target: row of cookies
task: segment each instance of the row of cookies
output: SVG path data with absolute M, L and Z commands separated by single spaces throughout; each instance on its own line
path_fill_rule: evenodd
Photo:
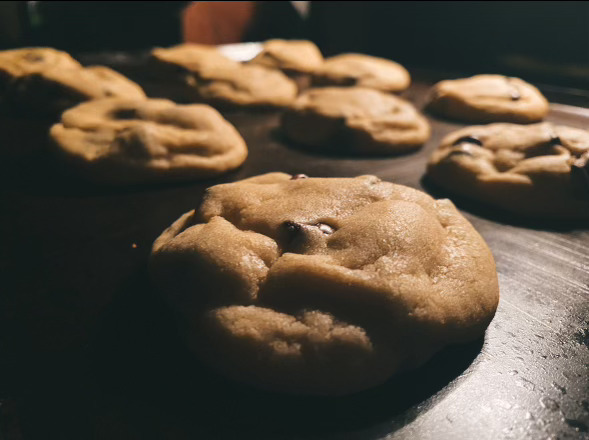
M 427 112 L 463 122 L 498 123 L 464 128 L 446 136 L 429 161 L 427 172 L 429 178 L 443 188 L 519 214 L 553 217 L 587 217 L 589 213 L 589 133 L 585 130 L 545 123 L 522 125 L 542 121 L 549 112 L 549 103 L 537 88 L 520 79 L 498 75 L 478 75 L 470 78 L 441 81 L 432 88 L 426 107 Z M 346 89 L 330 87 L 303 92 L 282 118 L 282 126 L 289 139 L 303 145 L 324 149 L 337 148 L 339 152 L 362 154 L 394 154 L 416 149 L 429 138 L 429 124 L 409 103 L 392 95 L 356 87 Z
M 206 104 L 178 105 L 169 100 L 148 98 L 140 86 L 123 75 L 103 66 L 84 67 L 67 53 L 49 48 L 26 48 L 0 52 L 0 111 L 13 117 L 49 121 L 60 120 L 49 129 L 52 145 L 57 155 L 70 165 L 70 169 L 87 179 L 108 184 L 142 183 L 151 181 L 196 179 L 212 177 L 240 166 L 247 156 L 247 148 L 244 140 L 234 127 L 213 108 Z
M 50 49 L 31 49 L 0 52 L 1 102 L 18 110 L 32 110 L 37 113 L 54 113 L 82 101 L 113 96 L 120 98 L 88 103 L 64 113 L 62 121 L 50 130 L 59 153 L 86 177 L 103 182 L 116 183 L 205 178 L 239 167 L 247 155 L 246 143 L 230 124 L 212 108 L 202 105 L 181 106 L 168 101 L 147 99 L 139 86 L 111 69 L 99 66 L 85 68 L 67 54 Z M 340 55 L 324 61 L 318 49 L 310 42 L 287 42 L 276 40 L 266 43 L 261 53 L 246 65 L 224 57 L 217 48 L 197 45 L 183 45 L 168 49 L 153 49 L 151 65 L 166 79 L 183 82 L 194 94 L 185 93 L 186 99 L 245 106 L 290 104 L 282 119 L 282 129 L 290 141 L 313 148 L 355 154 L 398 154 L 418 149 L 430 136 L 429 123 L 410 103 L 390 93 L 409 85 L 409 75 L 397 63 L 357 54 Z M 430 161 L 427 174 L 437 183 L 446 188 L 516 212 L 569 217 L 586 211 L 584 196 L 587 174 L 586 131 L 542 124 L 523 127 L 503 125 L 467 128 L 462 134 L 473 131 L 470 142 L 444 141 Z M 500 120 L 530 122 L 543 118 L 548 110 L 547 101 L 536 88 L 518 79 L 492 75 L 480 75 L 469 79 L 444 81 L 434 86 L 427 108 L 438 114 L 482 122 Z M 310 88 L 292 100 L 297 88 L 281 71 L 291 75 L 313 75 L 312 85 L 335 84 L 339 87 Z
M 241 63 L 227 58 L 216 47 L 194 44 L 184 44 L 169 48 L 157 48 L 152 51 L 150 62 L 153 75 L 168 84 L 183 87 L 182 92 L 185 99 L 208 102 L 216 105 L 274 107 L 289 107 L 296 98 L 298 90 L 313 86 L 356 86 L 372 88 L 388 92 L 399 92 L 407 89 L 410 83 L 409 73 L 400 65 L 391 61 L 360 54 L 345 54 L 325 59 L 317 47 L 309 41 L 270 40 L 264 44 L 261 52 L 249 62 Z
M 0 52 L 0 70 L 2 81 L 0 98 L 9 112 L 13 114 L 55 117 L 65 109 L 60 122 L 51 129 L 51 135 L 60 155 L 73 164 L 72 169 L 93 180 L 109 183 L 121 183 L 210 177 L 237 167 L 245 160 L 247 150 L 242 139 L 234 132 L 229 136 L 228 123 L 211 108 L 202 105 L 190 107 L 175 105 L 168 101 L 148 101 L 143 90 L 129 79 L 105 67 L 83 67 L 68 54 L 48 48 L 33 48 Z M 359 55 L 337 57 L 324 63 L 319 50 L 310 42 L 271 41 L 257 58 L 246 65 L 227 59 L 215 48 L 197 45 L 183 45 L 168 49 L 153 49 L 151 65 L 162 81 L 183 81 L 192 91 L 183 93 L 183 100 L 246 106 L 271 106 L 290 105 L 296 96 L 298 87 L 279 70 L 298 75 L 310 72 L 311 67 L 300 66 L 301 54 L 311 53 L 313 69 L 322 63 L 330 67 L 321 71 L 319 78 L 324 84 L 330 77 L 337 83 L 341 81 L 341 68 L 350 69 L 360 82 L 390 90 L 397 90 L 409 85 L 408 72 L 395 63 Z M 411 105 L 391 96 L 394 105 L 401 103 L 410 110 Z M 273 66 L 262 67 L 269 59 L 281 60 Z M 274 52 L 287 54 L 283 59 L 267 55 Z M 206 128 L 199 120 L 212 122 Z M 387 75 L 397 79 L 387 83 Z M 426 138 L 418 139 L 413 144 L 418 145 Z M 146 108 L 158 108 L 155 113 Z M 380 74 L 370 76 L 371 70 Z M 194 130 L 202 132 L 196 136 Z

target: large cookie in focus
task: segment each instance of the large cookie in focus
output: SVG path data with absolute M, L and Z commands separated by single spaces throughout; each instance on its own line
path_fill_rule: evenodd
M 324 64 L 313 73 L 313 85 L 320 86 L 356 86 L 370 88 L 387 92 L 401 92 L 409 87 L 411 79 L 406 69 L 398 63 L 385 59 L 362 54 L 343 54 L 325 59 Z
M 207 363 L 230 378 L 270 390 L 302 394 L 341 395 L 356 392 L 381 384 L 394 373 L 419 366 L 445 345 L 468 342 L 481 337 L 496 311 L 499 295 L 494 259 L 482 238 L 448 200 L 435 200 L 420 191 L 382 181 L 372 175 L 353 178 L 310 178 L 272 173 L 209 188 L 200 207 L 181 216 L 154 242 L 150 265 L 152 278 L 177 312 L 190 347 Z
M 287 137 L 298 144 L 322 151 L 360 155 L 392 155 L 414 151 L 429 139 L 431 131 L 428 121 L 408 102 L 393 95 L 375 90 L 357 87 L 347 88 L 326 87 L 308 90 L 300 95 L 295 102 L 285 113 L 282 118 L 282 129 Z
M 433 87 L 427 106 L 428 111 L 443 116 L 465 122 L 479 123 L 500 122 L 525 123 L 540 122 L 549 112 L 549 103 L 537 88 L 519 78 L 507 77 L 500 75 L 478 75 L 469 78 L 441 81 Z
M 547 123 L 527 125 L 497 123 L 488 125 L 467 127 L 456 131 L 446 136 L 430 159 L 427 174 L 432 181 L 451 192 L 472 198 L 520 215 L 556 218 L 589 218 L 589 131 Z
M 52 126 L 50 133 L 59 154 L 73 169 L 87 179 L 106 184 L 118 184 L 201 179 L 216 176 L 236 168 L 242 164 L 247 156 L 246 144 L 235 128 L 214 109 L 205 104 L 179 105 L 167 100 L 157 99 L 130 100 L 119 98 L 113 98 L 86 102 L 63 113 L 61 123 Z

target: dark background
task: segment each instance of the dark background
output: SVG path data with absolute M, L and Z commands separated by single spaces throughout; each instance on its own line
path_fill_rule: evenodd
M 523 76 L 532 81 L 589 89 L 589 2 L 552 1 L 548 2 L 312 2 L 307 20 L 303 20 L 289 2 L 255 2 L 255 15 L 242 35 L 242 41 L 259 41 L 274 37 L 311 39 L 317 43 L 326 56 L 351 51 L 383 56 L 411 66 L 466 73 L 500 73 Z M 0 45 L 6 48 L 31 45 L 52 46 L 75 54 L 104 51 L 144 51 L 153 47 L 177 44 L 182 40 L 182 13 L 192 2 L 40 2 L 5 2 L 0 8 Z

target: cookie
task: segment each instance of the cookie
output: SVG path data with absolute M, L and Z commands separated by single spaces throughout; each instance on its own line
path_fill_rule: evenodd
M 15 105 L 11 100 L 9 96 L 11 92 L 11 86 L 17 78 L 30 74 L 41 73 L 54 67 L 67 69 L 83 67 L 67 53 L 49 48 L 26 48 L 24 49 L 19 49 L 0 51 L 0 113 L 5 114 L 14 113 Z
M 101 66 L 91 66 L 93 67 L 68 69 L 54 68 L 38 73 L 30 74 L 19 77 L 13 82 L 9 95 L 12 102 L 23 112 L 31 110 L 41 114 L 58 115 L 65 110 L 83 102 L 95 99 L 114 97 L 133 99 L 147 98 L 141 87 L 121 74 L 107 67 Z
M 488 125 L 467 127 L 447 135 L 429 161 L 427 173 L 433 182 L 454 193 L 466 196 L 519 215 L 552 218 L 589 218 L 589 131 L 547 123 L 527 125 L 497 123 Z
M 151 53 L 150 59 L 150 63 L 153 68 L 160 70 L 159 75 L 165 75 L 176 76 L 176 79 L 181 80 L 187 75 L 191 77 L 191 72 L 197 72 L 204 67 L 215 67 L 220 66 L 233 67 L 239 64 L 223 55 L 215 46 L 186 43 L 168 48 L 154 48 Z
M 408 88 L 410 84 L 410 75 L 404 67 L 397 63 L 386 59 L 360 54 L 342 54 L 326 59 L 321 67 L 313 73 L 313 84 L 317 86 L 357 86 L 370 88 L 388 92 L 399 92 Z
M 235 68 L 204 68 L 194 78 L 193 86 L 199 99 L 212 104 L 227 107 L 241 106 L 254 107 L 284 107 L 290 105 L 294 100 L 298 92 L 297 85 L 281 72 L 254 65 L 240 65 Z
M 194 45 L 182 45 L 169 49 L 157 49 L 152 52 L 152 62 L 163 67 L 160 71 L 162 79 L 169 80 L 183 87 L 184 100 L 192 102 L 203 102 L 227 107 L 240 106 L 267 107 L 281 107 L 289 105 L 297 95 L 297 87 L 295 83 L 279 71 L 269 69 L 256 65 L 244 65 L 226 58 L 217 50 L 208 46 Z
M 409 102 L 390 94 L 371 89 L 355 87 L 349 88 L 326 87 L 308 90 L 300 95 L 295 102 L 282 117 L 282 130 L 288 138 L 301 145 L 334 152 L 357 154 L 400 154 L 418 149 L 430 137 L 430 127 L 427 121 Z
M 65 52 L 60 51 L 50 48 L 26 48 L 19 49 L 0 51 L 0 79 L 12 79 L 29 74 L 43 72 L 49 69 L 56 68 L 65 69 L 80 68 L 83 66 Z
M 6 51 L 0 52 L 0 99 L 5 111 L 16 114 L 31 115 L 56 116 L 66 109 L 88 100 L 109 97 L 145 98 L 145 94 L 139 86 L 122 75 L 106 67 L 98 66 L 85 68 L 66 53 L 47 48 L 33 48 Z
M 61 123 L 52 126 L 50 133 L 58 153 L 73 169 L 90 180 L 108 184 L 120 184 L 199 179 L 213 177 L 239 167 L 247 156 L 246 144 L 235 128 L 214 109 L 204 104 L 178 105 L 168 100 L 158 99 L 131 100 L 120 98 L 109 98 L 84 103 L 63 113 Z
M 478 75 L 468 78 L 462 79 L 441 81 L 433 87 L 427 107 L 430 112 L 446 117 L 466 122 L 480 123 L 499 122 L 527 123 L 540 122 L 549 112 L 549 103 L 537 88 L 518 78 L 508 77 L 500 75 Z
M 189 346 L 207 363 L 228 377 L 270 390 L 301 394 L 344 395 L 382 384 L 394 373 L 421 365 L 443 346 L 480 339 L 493 316 L 499 300 L 498 283 L 494 260 L 485 242 L 449 200 L 435 200 L 420 191 L 367 176 L 352 178 L 308 178 L 303 175 L 272 173 L 209 188 L 200 207 L 181 216 L 154 241 L 150 264 L 152 279 L 179 315 Z
M 256 64 L 270 68 L 279 69 L 288 74 L 308 74 L 313 72 L 322 66 L 323 62 L 323 57 L 320 51 L 316 45 L 310 41 L 298 40 L 285 40 L 276 39 L 266 41 L 263 45 L 263 49 L 255 58 L 250 61 L 250 64 Z

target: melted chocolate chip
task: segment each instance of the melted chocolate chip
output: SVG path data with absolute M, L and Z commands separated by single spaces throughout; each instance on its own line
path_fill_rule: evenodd
M 459 155 L 463 155 L 472 157 L 474 155 L 470 146 L 471 145 L 465 144 L 463 144 L 458 146 L 451 149 L 444 159 L 448 159 L 451 157 Z
M 290 180 L 308 179 L 308 176 L 304 174 L 296 174 L 292 176 Z
M 483 143 L 478 137 L 474 136 L 463 136 L 455 141 L 452 145 L 454 146 L 465 143 L 470 144 L 481 146 L 483 145 Z
M 306 229 L 309 230 L 312 228 L 316 228 L 324 234 L 329 235 L 334 232 L 334 228 L 324 223 L 308 224 L 301 223 L 292 221 L 287 221 L 283 223 L 283 225 L 287 232 L 292 236 L 296 235 L 302 232 Z
M 322 241 L 322 236 L 327 236 L 334 233 L 334 228 L 326 224 L 322 223 L 309 224 L 292 221 L 285 221 L 282 225 L 282 232 L 280 233 L 279 240 L 284 251 L 287 252 L 304 253 Z
M 298 233 L 303 229 L 303 225 L 300 223 L 295 222 L 291 221 L 287 221 L 283 223 L 283 226 L 290 235 L 294 235 Z

